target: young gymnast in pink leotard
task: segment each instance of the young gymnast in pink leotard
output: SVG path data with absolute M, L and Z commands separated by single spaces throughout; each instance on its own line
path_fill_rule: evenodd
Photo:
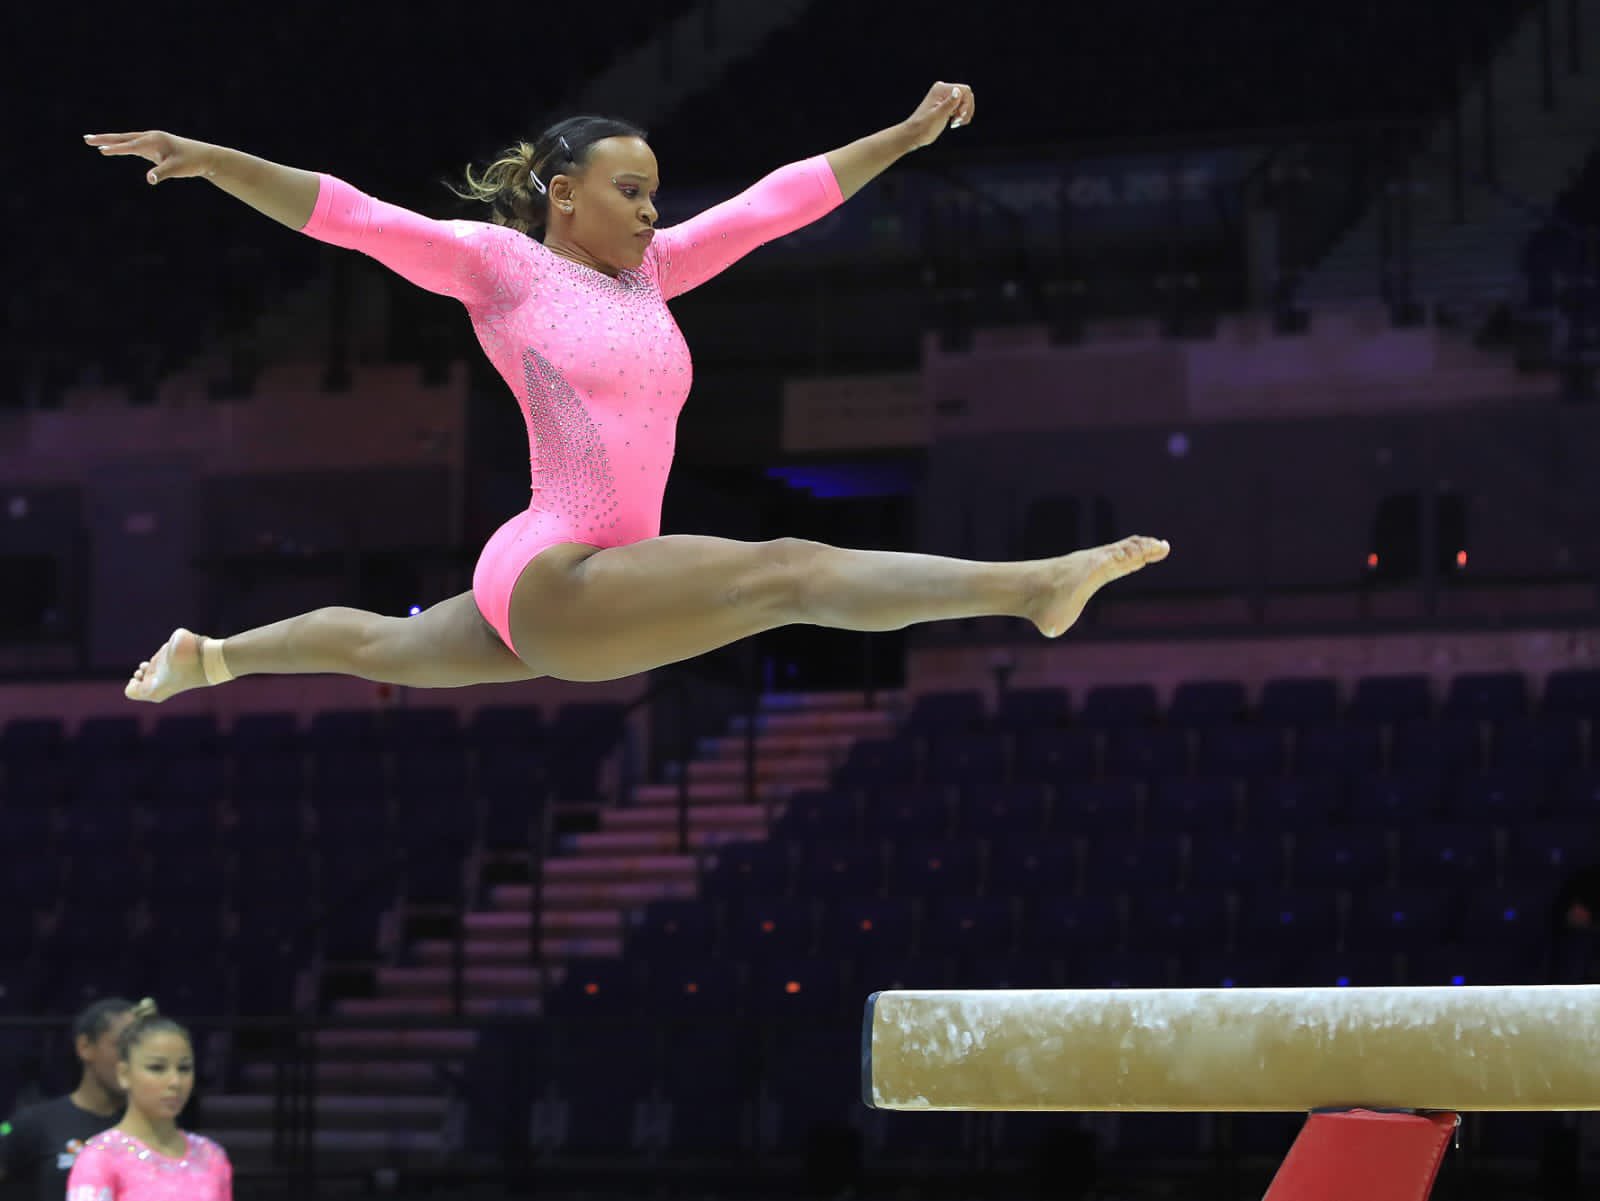
M 120 1035 L 118 1077 L 127 1097 L 127 1109 L 117 1125 L 89 1139 L 78 1154 L 68 1178 L 67 1201 L 232 1201 L 232 1168 L 225 1151 L 213 1140 L 180 1129 L 176 1123 L 193 1089 L 194 1057 L 191 1039 L 183 1027 L 161 1015 L 148 998 L 134 1008 L 134 1020 Z
M 672 457 L 676 419 L 690 387 L 691 357 L 666 304 L 753 250 L 826 214 L 900 157 L 971 121 L 976 107 L 970 87 L 939 83 L 904 121 L 822 156 L 780 168 L 738 196 L 672 228 L 656 229 L 657 163 L 641 131 L 622 122 L 590 117 L 565 121 L 468 179 L 468 193 L 491 204 L 495 223 L 432 220 L 369 197 L 344 182 L 158 132 L 88 136 L 104 155 L 137 155 L 154 164 L 147 179 L 202 177 L 296 231 L 373 256 L 413 282 L 463 302 L 486 352 L 520 402 L 528 427 L 532 489 L 529 507 L 496 531 L 479 557 L 471 590 L 407 619 L 330 607 L 219 640 L 177 630 L 126 686 L 130 698 L 152 701 L 244 674 L 334 672 L 413 686 L 453 686 L 551 676 L 575 680 L 615 679 L 696 655 L 762 630 L 796 622 L 859 630 L 888 630 L 928 620 L 990 615 L 1026 617 L 1051 638 L 1067 630 L 1098 588 L 1169 553 L 1160 540 L 1137 537 L 1051 559 L 1014 563 L 980 563 L 925 555 L 847 550 L 791 539 L 760 543 L 659 533 L 661 501 Z

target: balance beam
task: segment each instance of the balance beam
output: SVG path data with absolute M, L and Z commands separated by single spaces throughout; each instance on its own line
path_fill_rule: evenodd
M 1600 986 L 1469 987 L 1155 990 L 910 990 L 877 992 L 867 1000 L 863 1044 L 863 1093 L 869 1107 L 897 1110 L 1283 1112 L 1354 1108 L 1468 1111 L 1600 1111 Z

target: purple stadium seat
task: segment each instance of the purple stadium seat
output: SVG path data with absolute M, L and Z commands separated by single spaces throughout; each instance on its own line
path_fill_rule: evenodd
M 1474 720 L 1409 721 L 1398 723 L 1393 732 L 1390 754 L 1390 770 L 1396 774 L 1428 773 L 1450 775 L 1476 771 L 1482 764 L 1482 745 L 1478 725 Z
M 1178 959 L 1176 986 L 1188 988 L 1247 988 L 1292 986 L 1298 974 L 1291 959 L 1284 956 L 1208 950 L 1198 946 L 1183 950 Z
M 1000 728 L 1015 731 L 1045 730 L 1065 726 L 1070 720 L 1070 698 L 1065 689 L 1044 687 L 1027 689 L 1009 689 L 1002 694 L 998 703 L 995 725 Z
M 1550 790 L 1548 776 L 1534 764 L 1503 768 L 1457 779 L 1450 788 L 1450 814 L 1458 820 L 1514 827 L 1536 820 L 1546 810 Z
M 654 902 L 628 915 L 625 932 L 628 954 L 655 961 L 667 959 L 691 959 L 708 955 L 716 948 L 717 928 L 710 906 L 699 900 L 675 900 Z
M 1181 835 L 1153 831 L 1144 837 L 1122 836 L 1097 838 L 1086 841 L 1082 874 L 1082 887 L 1087 892 L 1095 893 L 1160 891 L 1175 888 L 1179 882 L 1183 846 Z
M 813 841 L 821 839 L 838 841 L 855 837 L 860 831 L 859 806 L 855 798 L 840 793 L 811 790 L 805 790 L 794 794 L 772 831 L 773 840 Z
M 1017 896 L 1042 896 L 1069 892 L 1076 888 L 1079 875 L 1077 846 L 1070 837 L 1016 838 L 992 843 L 989 860 L 989 878 L 997 889 Z
M 300 732 L 295 714 L 286 712 L 245 713 L 235 719 L 229 731 L 228 740 L 230 748 L 235 754 L 255 756 L 266 754 L 281 754 L 297 750 L 300 745 Z
M 1107 778 L 1091 782 L 1067 782 L 1060 787 L 1054 814 L 1053 829 L 1060 834 L 1096 835 L 1103 834 L 1130 833 L 1140 827 L 1140 787 L 1137 781 L 1124 778 Z
M 1540 822 L 1523 826 L 1512 833 L 1506 861 L 1505 877 L 1508 883 L 1529 884 L 1559 880 L 1580 866 L 1593 862 L 1600 856 L 1600 833 L 1592 821 L 1582 820 Z
M 1397 888 L 1372 890 L 1357 896 L 1352 907 L 1349 940 L 1350 947 L 1363 950 L 1416 949 L 1440 945 L 1452 934 L 1459 902 L 1457 894 L 1450 889 Z
M 1228 895 L 1220 892 L 1197 892 L 1175 893 L 1152 892 L 1130 897 L 1127 940 L 1129 949 L 1172 953 L 1197 949 L 1220 949 L 1228 945 L 1232 914 Z
M 846 965 L 838 959 L 791 956 L 779 956 L 760 960 L 751 966 L 747 996 L 750 1010 L 760 1016 L 783 1019 L 831 1016 L 840 1012 L 845 1006 L 844 984 Z M 848 1002 L 853 1009 L 858 999 L 852 996 Z
M 818 842 L 802 846 L 794 877 L 794 889 L 799 896 L 867 896 L 881 893 L 887 876 L 883 844 L 854 842 L 829 843 Z
M 976 895 L 980 880 L 981 860 L 976 846 L 964 839 L 906 844 L 891 844 L 890 892 L 896 896 L 919 897 Z
M 1070 955 L 1065 962 L 1065 978 L 1069 987 L 1130 989 L 1159 988 L 1170 986 L 1172 962 L 1166 955 L 1135 951 L 1105 951 Z
M 1406 831 L 1400 838 L 1397 878 L 1403 885 L 1435 887 L 1471 886 L 1481 888 L 1498 877 L 1498 851 L 1496 834 L 1492 826 L 1478 825 L 1428 825 Z
M 1337 947 L 1341 927 L 1339 895 L 1331 890 L 1288 890 L 1263 888 L 1241 894 L 1238 904 L 1236 944 L 1241 951 L 1278 954 L 1329 951 Z
M 1239 823 L 1240 791 L 1238 783 L 1233 779 L 1214 777 L 1166 777 L 1155 782 L 1145 802 L 1144 826 L 1147 831 L 1223 832 L 1235 829 Z
M 1458 943 L 1466 947 L 1542 947 L 1550 935 L 1558 880 L 1550 880 L 1500 888 L 1476 888 L 1465 891 L 1460 919 L 1456 932 Z
M 797 956 L 809 954 L 815 939 L 815 905 L 808 897 L 791 898 L 749 898 L 740 902 L 729 912 L 726 923 L 725 948 L 730 955 L 743 958 L 762 956 Z
M 1064 956 L 1086 951 L 1110 950 L 1120 945 L 1123 939 L 1123 923 L 1119 906 L 1109 897 L 1101 895 L 1086 896 L 1058 896 L 1041 898 L 1028 905 L 1021 924 L 1019 945 L 1026 950 Z
M 706 862 L 702 883 L 703 893 L 715 897 L 754 896 L 780 896 L 788 893 L 792 868 L 792 844 L 750 840 L 721 844 L 712 851 Z
M 1543 694 L 1542 711 L 1546 714 L 1559 714 L 1593 719 L 1600 716 L 1600 670 L 1588 669 L 1570 669 L 1553 672 L 1547 678 Z
M 1570 771 L 1560 779 L 1550 811 L 1553 817 L 1569 818 L 1593 821 L 1600 819 L 1600 767 Z
M 1092 779 L 1098 769 L 1100 736 L 1093 730 L 1027 729 L 1018 733 L 1014 764 L 1014 774 L 1017 780 L 1077 781 Z
M 1314 988 L 1337 987 L 1375 987 L 1395 985 L 1402 982 L 1401 965 L 1393 952 L 1367 950 L 1330 952 L 1304 955 L 1298 961 L 1299 986 Z
M 863 1000 L 873 992 L 895 989 L 930 989 L 947 987 L 950 977 L 949 959 L 934 956 L 902 957 L 886 957 L 872 956 L 859 959 L 850 974 L 857 996 Z
M 1526 716 L 1530 706 L 1530 693 L 1527 677 L 1519 673 L 1468 673 L 1454 677 L 1449 685 L 1443 711 L 1447 716 L 1476 721 L 1499 722 Z
M 1362 722 L 1395 723 L 1428 718 L 1432 711 L 1432 686 L 1427 676 L 1415 675 L 1383 675 L 1360 678 L 1357 682 L 1346 714 L 1350 720 Z
M 1300 727 L 1331 724 L 1337 717 L 1338 693 L 1336 681 L 1329 678 L 1286 678 L 1265 681 L 1257 711 L 1262 723 L 1286 727 Z
M 1553 776 L 1559 776 L 1578 767 L 1582 759 L 1582 745 L 1579 719 L 1572 716 L 1549 715 L 1536 719 L 1521 719 L 1498 725 L 1492 734 L 1489 763 L 1492 770 L 1534 769 Z
M 1220 726 L 1200 730 L 1197 754 L 1197 769 L 1201 774 L 1247 778 L 1278 777 L 1285 771 L 1287 760 L 1285 735 L 1281 728 L 1270 726 Z
M 1537 984 L 1547 982 L 1549 966 L 1540 943 L 1521 943 L 1494 947 L 1432 947 L 1416 951 L 1407 957 L 1406 980 L 1408 984 L 1422 986 Z
M 918 906 L 916 900 L 909 896 L 853 898 L 828 898 L 823 903 L 818 929 L 818 954 L 831 957 L 864 959 L 868 957 L 899 958 L 909 954 L 914 941 Z
M 1153 729 L 1138 727 L 1117 727 L 1108 732 L 1105 754 L 1106 775 L 1135 777 L 1144 779 L 1183 775 L 1188 772 L 1190 761 L 1189 733 L 1182 729 Z
M 1351 782 L 1344 815 L 1352 825 L 1375 827 L 1408 827 L 1437 816 L 1442 807 L 1443 785 L 1440 775 L 1423 772 L 1392 776 L 1372 775 L 1360 777 Z
M 1189 681 L 1180 683 L 1175 690 L 1167 716 L 1168 724 L 1193 728 L 1223 726 L 1243 720 L 1247 707 L 1247 699 L 1244 685 L 1236 681 Z
M 1381 832 L 1370 830 L 1331 830 L 1297 833 L 1291 846 L 1290 881 L 1297 888 L 1343 887 L 1350 888 L 1367 888 L 1384 884 L 1390 876 L 1389 854 Z
M 1093 688 L 1087 693 L 1079 718 L 1079 723 L 1086 727 L 1107 729 L 1155 725 L 1160 715 L 1157 694 L 1152 686 L 1145 684 L 1111 685 Z
M 649 960 L 646 966 L 648 978 L 645 992 L 651 1013 L 671 1017 L 697 1018 L 732 1016 L 741 1008 L 743 967 L 734 961 L 720 958 L 668 956 Z
M 958 796 L 955 832 L 962 837 L 996 838 L 1039 833 L 1045 828 L 1050 807 L 1048 786 L 1038 780 L 1021 780 L 1010 784 L 976 784 L 963 788 Z
M 1333 780 L 1325 775 L 1253 781 L 1251 785 L 1247 811 L 1247 824 L 1256 830 L 1291 831 L 1316 831 L 1330 825 L 1341 802 L 1341 789 Z
M 535 706 L 507 705 L 481 707 L 474 713 L 465 730 L 466 741 L 480 749 L 491 746 L 528 747 L 538 744 L 543 739 L 544 731 L 541 711 Z
M 949 987 L 960 989 L 1007 989 L 1052 988 L 1061 986 L 1060 962 L 1064 956 L 1073 952 L 1065 948 L 1040 948 L 1035 950 L 1026 950 L 1010 955 L 983 955 L 957 960 L 950 973 Z
M 988 720 L 983 695 L 975 689 L 923 694 L 914 701 L 904 728 L 909 731 L 938 738 L 957 737 L 981 730 Z
M 1279 888 L 1283 886 L 1286 870 L 1285 838 L 1277 831 L 1252 831 L 1241 834 L 1220 833 L 1198 834 L 1191 837 L 1186 882 L 1188 887 L 1202 890 L 1236 888 Z
M 929 788 L 913 793 L 904 789 L 890 793 L 868 793 L 862 800 L 862 828 L 867 837 L 888 840 L 897 844 L 907 841 L 938 839 L 949 834 L 952 821 L 952 807 L 946 797 Z
M 1017 899 L 1005 896 L 965 897 L 946 896 L 930 903 L 923 919 L 919 949 L 925 955 L 972 957 L 1003 954 L 1010 951 L 1016 940 L 1020 904 Z
M 1377 772 L 1380 768 L 1381 739 L 1379 729 L 1374 725 L 1315 725 L 1301 728 L 1295 737 L 1294 774 L 1298 776 L 1343 778 Z

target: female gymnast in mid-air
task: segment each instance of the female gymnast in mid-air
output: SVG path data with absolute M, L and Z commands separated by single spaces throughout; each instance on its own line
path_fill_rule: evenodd
M 690 354 L 666 305 L 761 245 L 819 219 L 904 155 L 973 120 L 976 98 L 967 86 L 937 83 L 906 120 L 819 157 L 781 167 L 741 194 L 674 227 L 656 229 L 657 163 L 641 129 L 597 116 L 565 120 L 467 179 L 466 194 L 491 205 L 494 223 L 431 220 L 374 199 L 339 180 L 157 131 L 86 136 L 101 153 L 148 160 L 147 182 L 200 177 L 295 231 L 370 255 L 411 281 L 464 303 L 482 346 L 520 401 L 530 434 L 532 502 L 491 536 L 476 565 L 472 589 L 406 619 L 332 606 L 220 639 L 179 630 L 127 682 L 127 697 L 157 703 L 186 690 L 252 674 L 338 673 L 413 687 L 451 687 L 550 676 L 579 682 L 628 677 L 791 622 L 874 632 L 932 620 L 987 616 L 1025 617 L 1051 638 L 1065 632 L 1101 586 L 1168 555 L 1166 542 L 1141 536 L 1044 560 L 986 563 L 908 553 L 849 550 L 790 538 L 758 543 L 658 532 L 677 419 L 690 387 Z

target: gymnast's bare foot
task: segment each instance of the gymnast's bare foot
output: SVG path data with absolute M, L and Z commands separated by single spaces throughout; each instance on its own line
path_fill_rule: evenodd
M 140 664 L 125 688 L 125 695 L 132 700 L 159 703 L 179 693 L 207 684 L 201 657 L 202 637 L 179 627 L 151 659 Z
M 1077 621 L 1090 597 L 1110 582 L 1167 557 L 1171 548 L 1166 541 L 1142 536 L 1134 536 L 1109 544 L 1072 553 L 1037 564 L 1044 573 L 1040 598 L 1031 609 L 1029 617 L 1046 637 L 1059 637 Z

